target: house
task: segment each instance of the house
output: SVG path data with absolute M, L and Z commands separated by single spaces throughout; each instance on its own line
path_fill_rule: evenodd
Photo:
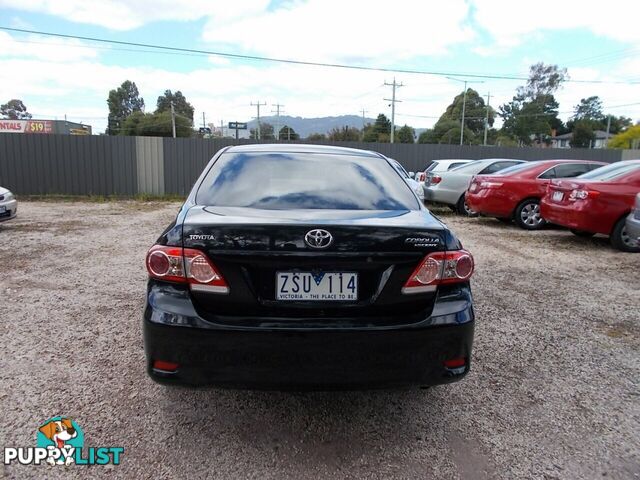
M 570 143 L 572 139 L 572 132 L 561 135 L 555 136 L 551 138 L 551 148 L 571 148 Z M 590 148 L 605 148 L 608 140 L 611 139 L 614 135 L 601 130 L 594 130 L 595 140 L 593 144 Z

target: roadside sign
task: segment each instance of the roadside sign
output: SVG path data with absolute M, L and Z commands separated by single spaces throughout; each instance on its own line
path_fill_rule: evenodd
M 247 123 L 233 122 L 229 122 L 228 127 L 230 129 L 243 130 L 247 129 Z
M 0 121 L 0 133 L 16 133 L 39 134 L 48 134 L 53 133 L 53 122 L 48 120 L 14 120 L 4 119 Z

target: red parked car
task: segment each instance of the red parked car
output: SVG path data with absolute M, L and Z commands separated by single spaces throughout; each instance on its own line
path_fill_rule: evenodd
M 550 179 L 575 177 L 605 165 L 605 163 L 579 160 L 546 160 L 524 163 L 508 168 L 491 175 L 480 175 L 473 177 L 466 194 L 466 202 L 470 209 L 482 215 L 493 216 L 503 221 L 509 221 L 514 220 L 522 228 L 532 230 L 541 228 L 546 222 L 540 214 L 539 202 L 546 192 Z
M 550 222 L 570 228 L 573 233 L 580 236 L 591 236 L 597 233 L 608 235 L 613 246 L 623 251 L 640 252 L 640 244 L 627 233 L 625 223 L 626 217 L 633 208 L 635 197 L 640 191 L 640 160 L 628 160 L 614 163 L 592 171 L 572 180 L 552 180 L 547 193 L 541 203 L 541 215 Z

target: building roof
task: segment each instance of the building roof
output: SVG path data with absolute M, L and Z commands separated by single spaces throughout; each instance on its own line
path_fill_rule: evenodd
M 611 138 L 615 135 L 610 133 L 609 132 L 608 137 L 606 132 L 601 130 L 595 130 L 594 132 L 596 140 L 597 139 L 604 139 Z M 559 135 L 551 138 L 553 139 L 557 139 L 561 140 L 565 139 L 570 140 L 573 134 L 574 133 L 570 132 L 565 134 Z

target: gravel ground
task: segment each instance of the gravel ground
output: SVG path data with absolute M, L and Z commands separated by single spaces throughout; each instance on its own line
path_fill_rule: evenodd
M 144 253 L 178 209 L 178 203 L 108 202 L 104 203 L 21 202 L 19 219 L 0 225 L 0 341 L 2 346 L 0 446 L 34 446 L 37 427 L 46 419 L 60 413 L 74 418 L 84 430 L 86 446 L 125 446 L 121 465 L 113 467 L 2 466 L 5 478 L 80 477 L 106 475 L 131 478 L 207 477 L 234 478 L 377 478 L 640 478 L 640 354 L 640 255 L 613 252 L 604 238 L 580 239 L 562 230 L 525 232 L 490 219 L 444 218 L 474 254 L 478 268 L 473 280 L 477 317 L 473 370 L 462 382 L 428 390 L 330 393 L 290 393 L 173 389 L 156 385 L 145 374 L 141 322 L 145 286 Z

